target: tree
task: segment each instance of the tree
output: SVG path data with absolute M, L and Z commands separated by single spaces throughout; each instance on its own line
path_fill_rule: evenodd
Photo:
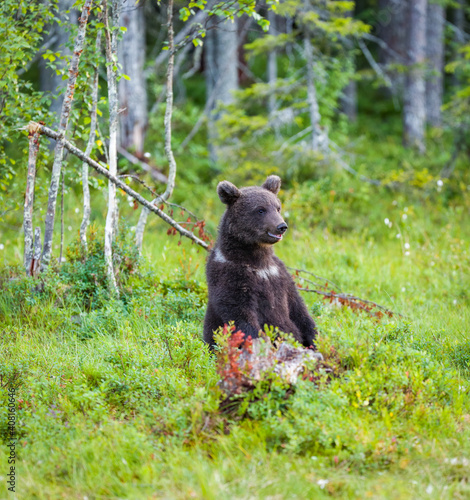
M 426 51 L 427 67 L 426 90 L 426 119 L 428 124 L 434 127 L 441 127 L 441 110 L 443 95 L 443 77 L 444 55 L 444 26 L 445 16 L 444 7 L 437 3 L 433 3 L 431 0 L 427 8 L 426 31 Z
M 379 0 L 378 4 L 377 27 L 378 36 L 381 41 L 378 47 L 378 58 L 379 62 L 383 67 L 392 82 L 387 92 L 397 94 L 402 94 L 399 90 L 404 87 L 403 74 L 397 70 L 397 66 L 402 66 L 406 61 L 407 47 L 406 49 L 407 26 L 408 0 Z
M 145 53 L 145 18 L 143 2 L 132 0 L 124 6 L 122 14 L 122 26 L 126 29 L 118 46 L 118 56 L 124 76 L 119 80 L 119 103 L 121 110 L 119 115 L 120 127 L 120 146 L 125 149 L 133 149 L 138 157 L 144 153 L 144 141 L 147 124 L 147 93 L 144 73 Z
M 78 72 L 78 67 L 84 44 L 88 18 L 91 8 L 92 0 L 85 0 L 80 18 L 80 23 L 69 71 L 69 77 L 66 91 L 62 106 L 59 124 L 59 132 L 62 137 L 56 143 L 54 151 L 54 159 L 51 178 L 45 226 L 44 243 L 41 259 L 41 271 L 45 270 L 48 266 L 50 262 L 52 253 L 52 245 L 57 197 L 59 184 L 62 168 L 62 164 L 64 152 L 64 142 L 65 136 L 68 126 Z
M 217 130 L 217 122 L 221 116 L 218 106 L 231 104 L 234 100 L 233 91 L 238 90 L 238 74 L 237 61 L 238 37 L 236 21 L 213 16 L 207 32 L 205 47 L 205 64 L 206 98 L 209 103 L 208 110 L 208 128 L 210 157 L 213 162 L 217 161 L 219 154 L 219 148 L 216 143 L 218 135 Z
M 417 147 L 421 152 L 425 151 L 424 135 L 425 131 L 426 109 L 425 82 L 424 67 L 426 55 L 426 22 L 427 0 L 409 0 L 407 22 L 407 64 L 408 68 L 405 80 L 403 118 L 404 124 L 403 137 L 405 145 Z
M 50 55 L 46 58 L 40 57 L 39 61 L 40 77 L 40 89 L 52 97 L 50 109 L 58 118 L 62 108 L 63 96 L 63 91 L 65 87 L 65 82 L 62 77 L 68 66 L 68 60 L 71 55 L 71 51 L 68 45 L 71 31 L 71 27 L 78 24 L 79 11 L 73 8 L 75 0 L 59 0 L 57 4 L 57 13 L 54 24 L 52 23 L 44 40 L 44 45 L 47 49 Z

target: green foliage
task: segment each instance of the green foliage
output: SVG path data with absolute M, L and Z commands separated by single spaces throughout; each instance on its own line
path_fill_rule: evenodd
M 69 286 L 71 295 L 88 309 L 100 308 L 104 299 L 108 297 L 108 286 L 104 253 L 104 237 L 98 234 L 97 227 L 93 225 L 89 227 L 87 238 L 87 251 L 82 247 L 79 237 L 66 250 L 67 263 L 60 270 L 60 276 L 66 286 Z M 128 226 L 125 224 L 120 226 L 113 244 L 113 266 L 116 277 L 116 281 L 119 288 L 125 287 L 131 275 L 137 272 L 139 261 L 139 254 Z

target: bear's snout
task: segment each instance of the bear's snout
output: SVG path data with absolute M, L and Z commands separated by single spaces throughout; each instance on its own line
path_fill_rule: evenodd
M 284 222 L 277 226 L 277 230 L 279 234 L 284 234 L 288 228 L 287 224 Z

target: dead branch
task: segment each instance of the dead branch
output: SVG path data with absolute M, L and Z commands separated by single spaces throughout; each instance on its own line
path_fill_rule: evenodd
M 153 204 L 144 198 L 125 183 L 114 176 L 104 167 L 94 160 L 88 157 L 79 149 L 72 144 L 68 140 L 63 139 L 64 146 L 69 152 L 77 157 L 82 161 L 86 162 L 100 174 L 104 176 L 123 191 L 133 198 L 139 203 L 158 216 L 172 227 L 178 232 L 191 240 L 203 248 L 209 250 L 209 244 L 201 240 L 191 232 L 181 226 L 173 219 Z M 58 140 L 62 137 L 60 133 L 38 123 L 31 122 L 31 126 L 35 126 L 43 134 L 53 139 Z
M 347 305 L 354 310 L 362 310 L 373 316 L 382 317 L 384 314 L 390 317 L 397 315 L 401 317 L 403 316 L 401 314 L 394 312 L 375 302 L 357 297 L 353 295 L 341 293 L 337 293 L 334 291 L 327 291 L 298 287 L 299 291 L 315 293 L 321 295 L 325 298 L 330 300 L 330 303 L 337 302 L 343 305 Z M 370 312 L 375 308 L 380 309 L 380 314 Z

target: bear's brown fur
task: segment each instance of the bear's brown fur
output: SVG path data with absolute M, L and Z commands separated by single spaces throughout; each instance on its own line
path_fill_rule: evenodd
M 220 182 L 217 189 L 220 200 L 228 206 L 220 222 L 217 242 L 208 259 L 206 271 L 209 294 L 209 300 L 204 323 L 204 339 L 212 348 L 214 344 L 213 332 L 223 325 L 233 321 L 236 329 L 253 338 L 257 338 L 260 330 L 264 330 L 264 325 L 272 325 L 287 333 L 292 333 L 295 339 L 307 347 L 312 347 L 317 333 L 315 323 L 310 316 L 293 280 L 282 261 L 274 255 L 273 245 L 281 240 L 287 226 L 280 214 L 281 205 L 277 196 L 282 182 L 278 176 L 270 175 L 261 187 L 247 187 L 239 189 L 228 181 Z

